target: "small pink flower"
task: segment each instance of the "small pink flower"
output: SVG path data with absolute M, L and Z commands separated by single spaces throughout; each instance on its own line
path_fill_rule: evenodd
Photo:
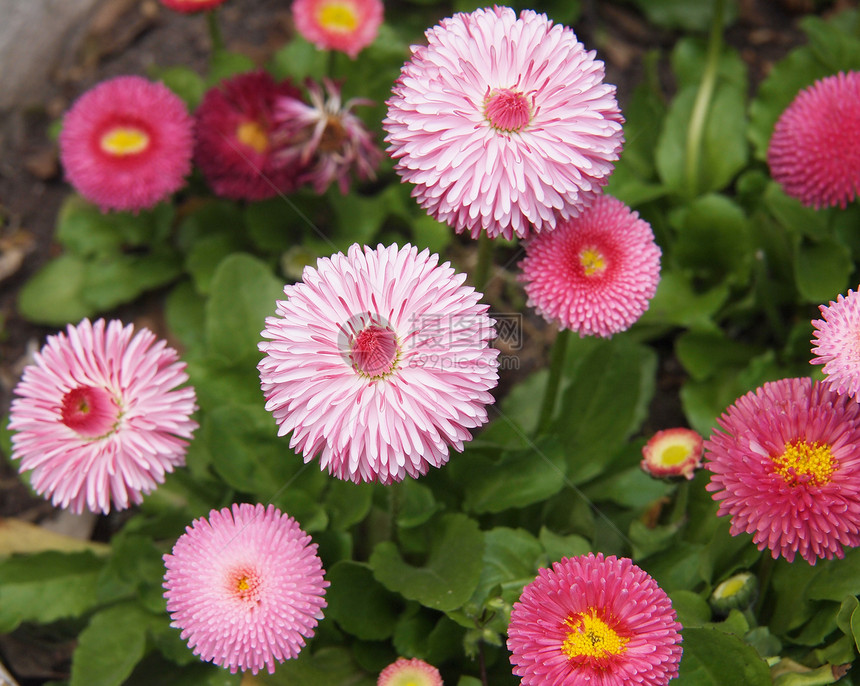
M 649 575 L 626 558 L 606 557 L 599 553 L 564 559 L 553 564 L 551 569 L 541 569 L 536 579 L 524 588 L 519 600 L 513 605 L 507 643 L 514 674 L 522 677 L 522 686 L 534 686 L 591 684 L 602 686 L 626 686 L 633 684 L 664 686 L 677 675 L 682 652 L 680 625 L 667 595 Z
M 163 5 L 171 9 L 179 12 L 188 13 L 199 12 L 213 9 L 226 1 L 224 0 L 161 0 Z
M 84 509 L 107 513 L 111 506 L 120 510 L 142 501 L 142 495 L 153 490 L 175 467 L 184 465 L 187 443 L 198 424 L 189 418 L 196 409 L 194 388 L 175 388 L 189 380 L 177 353 L 145 328 L 133 334 L 133 327 L 115 320 L 106 325 L 103 319 L 92 324 L 86 318 L 77 327 L 69 325 L 66 334 L 51 335 L 32 365 L 26 367 L 12 403 L 9 428 L 14 431 L 12 458 L 21 460 L 20 472 L 32 471 L 31 483 L 37 492 L 51 498 L 53 504 L 80 514 Z
M 296 29 L 301 36 L 321 50 L 337 50 L 345 53 L 354 59 L 361 50 L 373 42 L 383 21 L 384 8 L 381 0 L 294 0 L 292 10 Z
M 805 205 L 817 208 L 837 206 L 844 208 L 855 199 L 860 188 L 860 72 L 851 71 L 823 78 L 801 91 L 777 121 L 770 142 L 767 156 L 773 178 L 781 185 L 787 194 L 798 199 Z
M 860 400 L 860 293 L 849 290 L 847 296 L 838 295 L 836 302 L 830 301 L 829 306 L 821 305 L 819 309 L 824 319 L 811 321 L 814 328 L 812 352 L 816 357 L 811 360 L 811 364 L 822 364 L 826 378 L 825 383 L 830 389 L 840 394 L 846 393 L 856 400 Z
M 648 441 L 642 450 L 643 456 L 641 463 L 642 470 L 655 477 L 667 477 L 682 476 L 689 480 L 693 479 L 695 471 L 701 466 L 701 459 L 703 452 L 703 438 L 696 432 L 686 428 L 674 428 L 656 432 Z
M 137 210 L 150 208 L 185 185 L 185 178 L 190 172 L 194 138 L 193 122 L 182 100 L 165 86 L 137 76 L 123 76 L 104 81 L 82 95 L 65 115 L 59 139 L 60 155 L 68 180 L 83 197 L 99 206 L 103 210 Z
M 610 196 L 600 195 L 580 217 L 561 223 L 556 230 L 535 236 L 525 243 L 526 257 L 520 264 L 529 306 L 534 307 L 547 321 L 584 335 L 595 335 L 607 338 L 632 326 L 647 309 L 659 283 L 661 250 L 655 243 L 650 225 L 620 201 Z
M 439 670 L 435 667 L 417 658 L 410 659 L 400 658 L 397 661 L 387 666 L 379 675 L 377 686 L 444 686 Z
M 234 504 L 230 509 L 212 510 L 207 518 L 198 518 L 176 542 L 171 554 L 164 555 L 166 571 L 163 584 L 172 626 L 182 630 L 181 637 L 202 660 L 212 662 L 231 671 L 249 670 L 254 674 L 265 668 L 273 674 L 276 663 L 296 657 L 314 632 L 326 606 L 324 572 L 317 548 L 295 520 L 271 505 Z

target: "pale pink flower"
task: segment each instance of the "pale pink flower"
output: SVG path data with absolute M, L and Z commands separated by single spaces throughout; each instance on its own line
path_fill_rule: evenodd
M 553 23 L 545 16 L 526 9 L 518 17 L 511 8 L 497 7 L 454 15 L 426 32 L 428 46 L 412 46 L 412 57 L 403 68 L 388 104 L 388 115 L 383 123 L 390 152 L 403 179 L 416 185 L 411 194 L 430 215 L 475 238 L 484 229 L 488 236 L 521 237 L 554 229 L 559 221 L 578 216 L 606 183 L 622 148 L 622 118 L 615 97 L 615 87 L 603 83 L 603 63 L 594 59 L 595 52 L 587 52 L 570 29 Z
M 321 50 L 335 50 L 343 52 L 354 59 L 360 51 L 372 43 L 376 37 L 383 20 L 384 9 L 382 0 L 294 0 L 292 10 L 296 29 L 301 36 Z
M 235 672 L 248 669 L 254 674 L 265 668 L 273 674 L 276 663 L 295 658 L 305 645 L 305 639 L 312 637 L 326 605 L 324 572 L 315 544 L 294 519 L 271 505 L 234 504 L 231 509 L 212 510 L 207 518 L 198 518 L 175 543 L 171 554 L 163 555 L 166 571 L 163 584 L 172 626 L 182 630 L 181 637 L 200 658 Z
M 478 304 L 481 294 L 463 284 L 466 275 L 456 274 L 449 264 L 438 265 L 439 256 L 407 245 L 372 248 L 355 244 L 349 250 L 318 261 L 316 268 L 306 267 L 301 283 L 285 286 L 286 299 L 277 303 L 277 316 L 267 318 L 260 350 L 266 355 L 258 365 L 267 409 L 273 413 L 282 435 L 292 432 L 290 445 L 308 461 L 319 454 L 321 468 L 342 479 L 388 483 L 418 476 L 447 462 L 450 448 L 460 451 L 471 437 L 470 430 L 487 422 L 486 405 L 494 401 L 489 391 L 497 384 L 498 351 L 488 346 L 495 333 L 485 305 Z
M 654 477 L 671 477 L 682 476 L 689 480 L 694 479 L 695 471 L 702 465 L 701 460 L 703 452 L 703 439 L 697 432 L 686 428 L 673 428 L 656 432 L 642 448 L 643 458 L 640 464 L 643 470 Z
M 812 364 L 822 364 L 826 378 L 825 383 L 830 389 L 840 394 L 845 393 L 860 401 L 860 293 L 849 290 L 847 296 L 838 295 L 836 302 L 831 301 L 828 306 L 823 305 L 819 307 L 823 319 L 812 321 L 814 338 L 810 341 L 813 345 L 812 351 L 815 356 L 811 361 Z
M 378 677 L 377 686 L 444 686 L 439 670 L 426 662 L 417 658 L 410 659 L 400 658 L 383 670 Z
M 24 371 L 11 406 L 9 427 L 14 433 L 12 458 L 20 460 L 20 472 L 31 471 L 32 488 L 59 506 L 80 514 L 84 509 L 106 513 L 112 508 L 120 510 L 142 501 L 142 495 L 150 492 L 176 467 L 184 465 L 187 443 L 198 424 L 189 417 L 196 409 L 194 388 L 175 388 L 188 380 L 184 363 L 179 361 L 177 352 L 145 328 L 138 331 L 115 320 L 91 322 L 85 319 L 77 326 L 68 325 L 67 334 L 52 335 Z

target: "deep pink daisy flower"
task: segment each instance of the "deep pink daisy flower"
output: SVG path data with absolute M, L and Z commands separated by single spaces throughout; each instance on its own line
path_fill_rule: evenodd
M 385 668 L 380 674 L 376 686 L 443 686 L 441 675 L 437 668 L 417 658 L 410 659 L 400 658 Z
M 479 304 L 481 293 L 462 285 L 466 275 L 455 273 L 448 263 L 438 266 L 438 256 L 411 246 L 363 247 L 355 244 L 349 250 L 318 261 L 316 268 L 306 267 L 301 283 L 285 286 L 286 300 L 277 302 L 277 316 L 267 318 L 260 350 L 266 354 L 258 366 L 267 409 L 273 413 L 282 435 L 292 432 L 290 444 L 308 462 L 319 453 L 321 467 L 341 479 L 387 483 L 421 475 L 447 462 L 450 448 L 460 451 L 471 437 L 470 430 L 487 422 L 486 405 L 494 401 L 489 391 L 498 383 L 498 351 L 488 346 L 495 334 L 493 320 L 486 315 L 488 306 Z
M 345 53 L 354 59 L 360 51 L 372 43 L 376 37 L 383 20 L 384 8 L 381 0 L 294 0 L 292 10 L 296 29 L 301 36 L 321 50 L 337 50 Z
M 719 427 L 705 443 L 706 468 L 713 473 L 707 488 L 720 503 L 718 514 L 731 516 L 731 534 L 750 533 L 759 549 L 769 548 L 774 558 L 781 556 L 791 562 L 797 553 L 812 565 L 819 558 L 844 557 L 843 546 L 860 546 L 860 404 L 808 378 L 796 378 L 767 383 L 737 400 L 718 420 Z
M 273 137 L 275 105 L 282 98 L 301 98 L 301 92 L 287 80 L 277 83 L 267 72 L 257 71 L 238 75 L 224 81 L 218 86 L 208 90 L 196 112 L 197 130 L 197 143 L 195 159 L 213 191 L 219 196 L 234 199 L 259 200 L 295 190 L 298 185 L 298 177 L 302 170 L 283 163 L 278 155 L 279 145 Z
M 213 9 L 223 3 L 227 0 L 161 0 L 163 5 L 173 10 L 185 13 L 191 13 L 204 11 Z
M 166 571 L 163 584 L 172 626 L 181 629 L 181 637 L 200 658 L 231 670 L 249 670 L 254 674 L 265 668 L 272 674 L 276 663 L 296 657 L 314 632 L 326 606 L 324 572 L 317 548 L 295 520 L 271 505 L 234 504 L 231 509 L 212 510 L 207 518 L 197 518 L 176 543 L 171 554 L 164 555 Z
M 449 224 L 458 232 L 467 231 L 476 238 L 483 228 L 489 237 L 525 237 L 532 231 L 551 231 L 559 221 L 577 216 L 591 201 L 607 181 L 623 145 L 622 118 L 615 97 L 615 87 L 604 83 L 603 63 L 594 59 L 595 52 L 587 52 L 570 29 L 553 23 L 544 15 L 526 9 L 518 18 L 511 8 L 497 7 L 453 16 L 426 32 L 428 46 L 415 46 L 394 87 L 384 125 L 390 152 L 403 179 L 416 185 L 411 194 L 430 215 Z
M 817 81 L 811 86 L 801 91 L 777 121 L 770 141 L 767 157 L 773 178 L 781 185 L 787 194 L 814 208 L 838 206 L 845 208 L 847 203 L 854 200 L 860 188 L 860 72 L 840 73 Z
M 184 465 L 187 443 L 198 424 L 189 417 L 196 409 L 194 388 L 175 388 L 188 380 L 184 363 L 179 361 L 177 352 L 145 328 L 138 331 L 115 320 L 90 322 L 86 319 L 76 326 L 68 325 L 67 334 L 50 335 L 40 353 L 35 354 L 33 364 L 26 367 L 11 406 L 9 428 L 17 433 L 12 436 L 13 458 L 20 460 L 20 472 L 32 471 L 31 482 L 36 492 L 50 498 L 54 505 L 79 513 L 86 509 L 106 513 L 111 509 L 123 509 L 142 501 L 142 494 L 150 493 L 175 467 Z
M 533 307 L 548 321 L 581 334 L 607 337 L 627 329 L 646 311 L 659 283 L 661 249 L 656 245 L 650 225 L 620 201 L 610 196 L 600 195 L 580 217 L 563 222 L 556 230 L 535 236 L 525 243 L 526 257 L 520 264 L 529 306 Z
M 342 105 L 339 88 L 329 80 L 325 80 L 326 97 L 318 83 L 310 82 L 308 86 L 311 105 L 292 97 L 279 98 L 275 110 L 278 138 L 285 141 L 280 152 L 282 163 L 305 170 L 300 181 L 310 183 L 317 193 L 323 194 L 335 179 L 342 193 L 347 193 L 350 173 L 354 169 L 359 179 L 373 179 L 382 155 L 362 121 L 351 112 L 355 105 L 372 105 L 371 100 L 351 99 Z
M 860 399 L 860 293 L 849 290 L 847 296 L 838 295 L 836 302 L 831 301 L 828 306 L 821 305 L 820 309 L 823 319 L 811 321 L 814 328 L 812 352 L 816 357 L 811 360 L 811 364 L 824 364 L 823 371 L 826 376 L 825 384 L 832 390 L 840 394 L 846 393 L 856 399 Z
M 83 197 L 99 206 L 103 210 L 138 210 L 150 208 L 185 185 L 185 178 L 190 172 L 194 140 L 193 121 L 181 99 L 165 86 L 137 76 L 122 76 L 105 81 L 83 94 L 65 115 L 59 139 L 60 156 L 68 180 Z
M 693 479 L 696 471 L 702 464 L 701 460 L 703 453 L 703 439 L 697 432 L 686 428 L 673 428 L 656 432 L 642 448 L 643 458 L 640 464 L 643 470 L 654 477 L 675 477 L 682 476 L 689 480 Z
M 564 559 L 540 571 L 536 579 L 525 587 L 511 614 L 507 645 L 512 654 L 513 673 L 521 677 L 523 686 L 577 686 L 581 684 L 595 684 L 601 686 L 627 686 L 632 683 L 647 686 L 663 686 L 677 675 L 682 652 L 680 629 L 670 599 L 651 577 L 627 558 L 605 557 L 599 553 Z

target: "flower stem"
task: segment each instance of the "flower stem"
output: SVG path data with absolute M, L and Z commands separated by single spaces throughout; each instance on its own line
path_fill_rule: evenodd
M 218 9 L 214 9 L 205 13 L 207 21 L 209 35 L 212 45 L 213 52 L 218 52 L 224 50 L 224 44 L 223 37 L 218 19 L 216 15 Z
M 485 234 L 487 233 L 481 233 L 478 240 L 478 259 L 474 275 L 474 280 L 475 288 L 479 291 L 483 291 L 488 281 L 491 268 L 495 242 Z
M 568 343 L 571 333 L 569 329 L 562 329 L 558 333 L 552 347 L 549 372 L 539 416 L 537 427 L 537 434 L 545 432 L 548 428 L 553 416 L 567 350 Z

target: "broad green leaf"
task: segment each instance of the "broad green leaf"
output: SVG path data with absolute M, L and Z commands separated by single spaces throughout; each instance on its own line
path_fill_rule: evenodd
M 254 686 L 376 686 L 376 674 L 371 678 L 356 663 L 350 650 L 339 646 L 323 647 L 312 653 L 310 648 L 303 649 L 295 659 L 287 660 L 279 665 L 274 675 L 260 673 L 254 677 Z
M 18 309 L 22 316 L 30 322 L 58 326 L 71 322 L 76 323 L 82 319 L 94 315 L 97 310 L 83 298 L 83 290 L 86 278 L 87 264 L 81 258 L 67 254 L 50 261 L 25 284 L 18 295 Z
M 699 569 L 702 579 L 710 584 L 714 585 L 738 571 L 744 571 L 752 567 L 760 559 L 761 553 L 752 542 L 752 536 L 748 534 L 730 535 L 731 520 L 726 517 L 720 517 L 711 539 L 707 544 L 701 556 Z
M 665 481 L 651 477 L 647 474 L 638 466 L 609 473 L 602 479 L 587 487 L 584 492 L 592 501 L 610 501 L 623 506 L 633 508 L 643 508 L 665 496 L 671 493 L 674 487 Z M 638 446 L 631 446 L 631 452 L 635 451 L 641 461 L 641 450 Z
M 25 554 L 38 553 L 48 551 L 56 551 L 65 553 L 78 552 L 88 550 L 98 555 L 104 555 L 110 551 L 110 546 L 104 543 L 84 540 L 52 531 L 46 528 L 15 518 L 5 517 L 0 519 L 0 557 L 5 557 L 14 553 Z
M 543 554 L 543 546 L 535 537 L 523 529 L 513 529 L 506 527 L 497 527 L 484 532 L 484 551 L 480 579 L 470 601 L 480 608 L 496 589 L 507 603 L 511 604 L 521 596 L 523 588 L 534 580 L 540 568 Z
M 340 561 L 327 571 L 326 578 L 331 583 L 326 593 L 326 617 L 335 620 L 344 631 L 365 640 L 384 640 L 392 635 L 399 613 L 399 598 L 387 590 L 373 577 L 373 573 L 367 565 L 350 561 Z
M 576 534 L 561 535 L 542 525 L 539 534 L 539 540 L 545 551 L 548 563 L 556 562 L 566 557 L 573 557 L 586 554 L 591 551 L 591 547 L 588 541 L 584 538 Z
M 295 224 L 301 219 L 287 206 L 282 198 L 278 197 L 268 200 L 249 204 L 244 210 L 244 222 L 250 237 L 256 247 L 271 254 L 279 254 L 300 243 L 301 235 L 301 227 Z
M 666 592 L 672 592 L 678 590 L 689 590 L 697 586 L 700 582 L 698 570 L 700 557 L 704 546 L 697 544 L 680 541 L 671 547 L 647 558 L 641 564 Z
M 852 634 L 851 627 L 851 619 L 856 610 L 860 607 L 860 602 L 856 596 L 850 595 L 845 598 L 842 602 L 836 617 L 836 623 L 839 629 L 845 634 L 850 636 Z
M 672 70 L 676 75 L 679 90 L 689 86 L 699 87 L 705 69 L 707 58 L 707 40 L 690 36 L 681 38 L 676 44 L 671 55 Z M 723 46 L 718 62 L 717 74 L 719 79 L 740 88 L 746 89 L 748 85 L 747 66 L 737 51 L 732 46 Z
M 848 595 L 860 595 L 860 547 L 846 550 L 844 559 L 820 560 L 816 566 L 818 573 L 809 585 L 808 594 L 809 599 L 829 600 L 840 602 Z
M 675 339 L 675 353 L 686 370 L 694 380 L 701 381 L 718 374 L 730 367 L 746 366 L 753 357 L 761 353 L 762 349 L 745 342 L 730 340 L 721 329 L 713 330 L 688 330 Z
M 711 621 L 712 615 L 711 609 L 707 601 L 698 594 L 687 590 L 675 590 L 669 594 L 672 604 L 672 606 L 676 613 L 678 622 L 686 629 L 696 627 L 700 627 L 706 623 Z
M 688 327 L 698 326 L 705 327 L 712 326 L 711 318 L 726 301 L 729 295 L 729 287 L 723 284 L 700 293 L 694 286 L 689 276 L 682 272 L 664 269 L 657 291 L 648 308 L 640 320 L 641 323 Z
M 650 23 L 666 28 L 693 31 L 704 31 L 711 25 L 713 14 L 713 2 L 701 2 L 691 3 L 684 0 L 634 0 L 635 4 L 645 15 Z M 724 23 L 729 25 L 737 13 L 737 4 L 735 0 L 728 0 L 724 14 Z
M 325 507 L 331 521 L 331 527 L 336 530 L 345 530 L 364 519 L 371 508 L 371 502 L 374 486 L 366 483 L 357 484 L 332 478 L 328 483 L 325 499 Z
M 859 653 L 860 651 L 860 612 L 860 608 L 855 608 L 855 609 L 851 616 L 850 623 L 850 627 L 854 642 Z
M 850 10 L 836 14 L 828 21 L 816 16 L 810 15 L 802 19 L 801 24 L 810 41 L 810 48 L 817 59 L 834 73 L 841 71 L 847 71 L 860 68 L 860 41 L 856 33 L 858 14 L 856 10 Z
M 193 111 L 198 105 L 206 90 L 206 84 L 201 76 L 191 69 L 185 66 L 174 66 L 155 69 L 153 76 L 161 81 L 184 101 L 189 110 Z
M 296 82 L 300 82 L 309 77 L 318 80 L 325 76 L 328 57 L 326 51 L 319 50 L 301 37 L 297 35 L 274 54 L 270 67 L 273 74 L 280 79 L 289 77 Z
M 185 348 L 190 349 L 203 349 L 205 345 L 204 330 L 205 315 L 204 310 L 206 299 L 195 290 L 190 279 L 186 279 L 175 285 L 167 296 L 165 304 L 165 317 L 170 331 L 179 338 Z
M 764 204 L 769 213 L 776 219 L 779 224 L 796 236 L 805 236 L 813 240 L 819 240 L 830 237 L 831 232 L 829 226 L 828 219 L 832 215 L 827 211 L 804 206 L 800 201 L 795 198 L 788 196 L 776 182 L 770 181 L 767 185 L 763 195 Z
M 90 260 L 86 264 L 82 295 L 85 302 L 91 305 L 98 311 L 107 310 L 132 301 L 144 292 L 168 283 L 181 274 L 181 259 L 177 253 L 166 247 L 158 247 L 147 254 L 140 255 L 130 254 L 121 254 Z
M 841 679 L 843 672 L 835 673 L 836 665 L 827 664 L 813 670 L 796 663 L 796 671 L 784 672 L 778 674 L 773 681 L 774 686 L 822 686 L 835 683 Z M 792 662 L 791 660 L 783 659 L 778 664 L 775 670 L 785 662 Z
M 805 564 L 789 563 L 782 559 L 777 559 L 774 564 L 771 581 L 775 603 L 768 625 L 772 633 L 781 637 L 803 625 L 814 613 L 814 607 L 809 598 L 809 588 L 821 571 L 821 561 L 814 567 Z M 843 598 L 847 593 L 842 593 L 839 598 Z
M 245 55 L 224 50 L 215 50 L 211 56 L 210 61 L 210 71 L 206 81 L 210 87 L 216 86 L 221 81 L 245 72 L 253 71 L 256 66 L 253 60 Z
M 408 528 L 419 526 L 431 518 L 442 507 L 436 501 L 432 490 L 413 479 L 407 479 L 400 483 L 389 485 L 387 489 L 396 489 L 395 497 L 399 499 L 399 507 L 396 514 L 396 522 L 399 527 Z
M 197 292 L 204 295 L 209 293 L 212 280 L 217 269 L 221 262 L 232 254 L 241 250 L 243 242 L 234 234 L 218 232 L 211 235 L 198 238 L 194 243 L 185 260 L 185 269 L 192 278 Z
M 795 278 L 799 292 L 807 302 L 820 303 L 831 300 L 848 289 L 850 276 L 854 267 L 850 250 L 844 245 L 834 239 L 826 239 L 816 243 L 804 242 L 799 245 L 795 255 Z
M 730 683 L 747 686 L 770 686 L 772 682 L 768 666 L 758 655 L 754 649 L 737 637 L 712 628 L 688 628 L 683 631 L 683 657 L 681 661 L 679 678 L 673 683 L 679 686 L 725 686 Z
M 427 248 L 434 253 L 442 253 L 452 240 L 454 233 L 450 226 L 437 220 L 429 215 L 425 214 L 413 218 L 410 224 L 412 232 L 413 244 L 417 246 L 419 250 Z

